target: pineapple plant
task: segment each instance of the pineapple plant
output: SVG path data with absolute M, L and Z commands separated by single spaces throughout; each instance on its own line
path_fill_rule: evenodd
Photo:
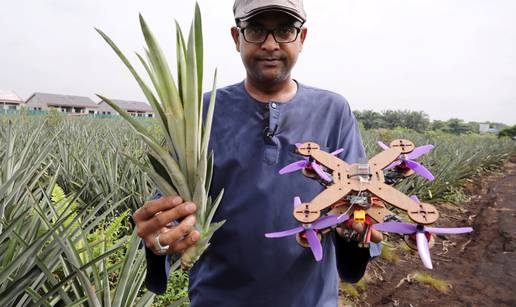
M 145 125 L 106 97 L 97 95 L 126 119 L 149 148 L 147 154 L 150 164 L 144 164 L 129 155 L 125 155 L 145 171 L 163 195 L 168 196 L 178 195 L 186 201 L 193 201 L 197 206 L 195 229 L 200 232 L 200 239 L 183 253 L 181 260 L 181 266 L 185 271 L 192 267 L 209 245 L 209 241 L 215 231 L 223 225 L 224 221 L 212 223 L 213 216 L 222 198 L 223 190 L 213 200 L 208 194 L 210 187 L 214 162 L 213 153 L 207 152 L 215 103 L 217 70 L 215 71 L 212 91 L 207 112 L 203 120 L 203 99 L 202 91 L 203 69 L 203 43 L 201 14 L 198 4 L 196 4 L 194 18 L 189 31 L 188 39 L 186 42 L 181 29 L 176 20 L 176 42 L 177 84 L 173 76 L 169 65 L 158 43 L 140 14 L 140 24 L 146 44 L 145 57 L 137 53 L 138 58 L 152 83 L 153 89 L 143 80 L 127 58 L 112 40 L 101 30 L 95 29 L 112 48 L 134 77 L 152 108 L 164 136 L 163 141 L 148 131 Z

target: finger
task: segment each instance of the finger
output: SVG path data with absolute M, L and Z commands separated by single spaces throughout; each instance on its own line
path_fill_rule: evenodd
M 342 238 L 346 237 L 345 236 L 344 233 L 344 229 L 341 227 L 336 227 L 336 229 L 335 229 L 338 235 Z
M 383 239 L 383 234 L 380 232 L 376 230 L 372 229 L 370 241 L 376 243 L 378 243 L 382 241 Z
M 353 230 L 355 230 L 358 234 L 362 234 L 364 232 L 364 228 L 365 228 L 363 223 L 355 222 L 352 225 Z
M 174 221 L 184 217 L 194 212 L 195 212 L 196 208 L 195 204 L 187 202 L 168 210 L 160 212 L 154 215 L 154 217 L 148 220 L 144 221 L 138 221 L 136 229 L 137 229 L 137 235 L 142 238 L 148 243 L 153 244 L 153 240 L 156 233 L 159 233 L 160 230 L 170 224 L 171 221 Z M 175 226 L 171 228 L 178 227 Z
M 177 221 L 184 218 L 189 215 L 192 215 L 196 210 L 196 205 L 190 202 L 186 202 L 169 210 L 163 211 L 159 214 L 157 214 L 151 219 L 141 223 L 144 224 L 147 232 L 151 233 L 155 233 L 160 229 L 168 225 L 173 221 Z M 178 226 L 172 227 L 174 228 Z
M 200 237 L 200 233 L 199 232 L 195 230 L 190 233 L 187 237 L 173 243 L 167 252 L 167 253 L 182 252 L 188 248 L 193 245 L 198 241 Z
M 195 224 L 195 215 L 191 215 L 186 218 L 177 226 L 165 232 L 160 234 L 160 243 L 163 245 L 171 245 L 187 236 L 193 229 L 193 225 Z
M 146 202 L 146 203 L 133 214 L 133 218 L 136 223 L 140 221 L 145 221 L 151 218 L 159 212 L 173 208 L 183 203 L 182 197 L 177 196 L 168 196 L 164 197 Z

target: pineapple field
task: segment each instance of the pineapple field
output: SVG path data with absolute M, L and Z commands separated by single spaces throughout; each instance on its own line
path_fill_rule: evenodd
M 158 297 L 145 290 L 143 283 L 145 275 L 145 257 L 143 248 L 130 222 L 131 214 L 146 201 L 152 198 L 157 188 L 138 164 L 149 165 L 147 145 L 129 124 L 121 118 L 70 118 L 58 113 L 51 113 L 41 116 L 22 114 L 0 116 L 0 306 L 162 306 L 187 304 L 187 275 L 179 270 L 172 272 L 166 295 Z M 379 140 L 386 142 L 399 138 L 411 139 L 416 145 L 434 144 L 434 150 L 419 160 L 435 175 L 436 180 L 429 182 L 415 176 L 398 184 L 397 188 L 437 205 L 444 203 L 460 212 L 462 205 L 471 199 L 473 182 L 487 173 L 499 170 L 516 152 L 516 144 L 512 139 L 480 135 L 454 135 L 434 132 L 422 133 L 406 130 L 364 130 L 362 135 L 368 155 L 372 156 L 381 150 L 375 143 Z M 154 119 L 138 120 L 148 134 L 160 140 L 165 138 L 158 122 Z M 393 242 L 387 242 L 388 249 L 399 249 Z M 363 291 L 354 288 L 342 294 L 349 297 L 350 291 Z M 387 265 L 379 261 L 375 266 Z

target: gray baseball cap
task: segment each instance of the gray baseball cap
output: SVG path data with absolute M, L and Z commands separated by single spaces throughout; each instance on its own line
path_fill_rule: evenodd
M 244 21 L 249 19 L 263 12 L 268 11 L 280 11 L 288 14 L 292 16 L 303 23 L 306 21 L 306 13 L 304 9 L 302 0 L 235 0 L 234 4 L 233 9 L 235 20 L 239 20 Z

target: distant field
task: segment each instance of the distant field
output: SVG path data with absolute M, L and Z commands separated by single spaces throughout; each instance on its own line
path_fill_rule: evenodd
M 38 116 L 5 114 L 0 117 L 0 306 L 7 306 L 16 300 L 22 307 L 40 299 L 52 305 L 82 301 L 110 300 L 120 296 L 131 306 L 153 300 L 153 296 L 141 290 L 144 273 L 144 253 L 136 248 L 138 241 L 131 229 L 127 217 L 154 193 L 154 188 L 147 175 L 122 155 L 127 154 L 145 163 L 144 155 L 145 145 L 125 122 L 116 118 L 70 118 L 55 114 Z M 516 152 L 516 142 L 491 136 L 471 135 L 452 135 L 440 133 L 418 133 L 407 130 L 369 130 L 361 132 L 369 157 L 380 151 L 375 141 L 387 142 L 397 138 L 408 138 L 417 145 L 434 144 L 434 150 L 419 160 L 438 178 L 430 183 L 416 176 L 401 183 L 398 188 L 408 193 L 417 195 L 428 202 L 461 200 L 463 184 L 471 178 L 498 167 Z M 185 297 L 185 275 L 174 274 L 168 295 L 159 299 L 160 305 Z M 149 130 L 160 133 L 152 120 L 146 120 Z

